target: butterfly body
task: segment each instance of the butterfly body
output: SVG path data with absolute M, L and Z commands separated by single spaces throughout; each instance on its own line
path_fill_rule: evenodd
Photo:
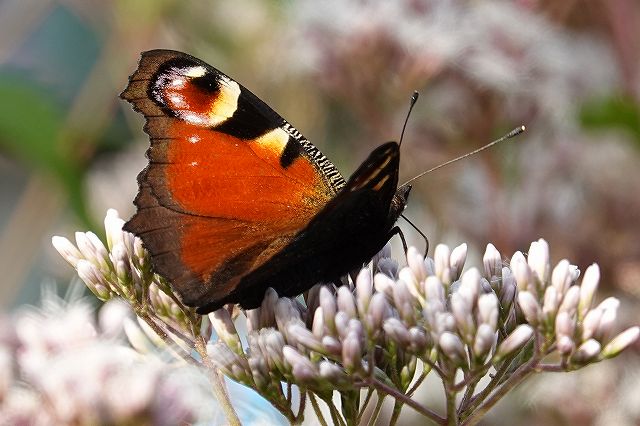
M 272 287 L 282 296 L 295 296 L 318 282 L 332 281 L 368 261 L 393 235 L 395 222 L 405 208 L 410 186 L 398 187 L 399 147 L 394 141 L 375 149 L 346 182 L 330 161 L 292 126 L 248 90 L 224 74 L 196 58 L 180 52 L 155 49 L 142 54 L 139 66 L 121 95 L 146 117 L 145 131 L 152 141 L 147 153 L 149 164 L 138 177 L 140 191 L 135 201 L 138 211 L 124 228 L 139 236 L 150 253 L 154 270 L 169 280 L 186 305 L 197 307 L 200 313 L 210 312 L 228 303 L 238 303 L 245 308 L 258 307 L 267 288 Z

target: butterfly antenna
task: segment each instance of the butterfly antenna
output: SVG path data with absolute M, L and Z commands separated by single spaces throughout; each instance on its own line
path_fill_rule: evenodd
M 426 171 L 421 173 L 405 182 L 402 186 L 406 185 L 415 180 L 425 175 L 450 164 L 456 162 L 460 160 L 476 154 L 501 142 L 514 137 L 524 132 L 526 129 L 524 125 L 522 125 L 514 129 L 507 134 L 475 150 L 455 158 L 432 168 Z
M 409 109 L 404 122 L 403 126 L 399 143 L 399 146 L 403 145 L 402 144 L 403 139 L 406 127 L 413 108 L 417 101 L 419 97 L 419 92 L 415 91 L 414 92 L 411 98 L 410 103 Z

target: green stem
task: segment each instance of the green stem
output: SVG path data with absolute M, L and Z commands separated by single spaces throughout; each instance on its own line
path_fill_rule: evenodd
M 408 396 L 412 396 L 413 394 L 418 388 L 426 378 L 427 376 L 432 370 L 431 366 L 423 361 L 424 365 L 423 367 L 423 371 L 419 377 L 416 381 L 406 393 Z
M 320 408 L 317 400 L 315 394 L 314 394 L 310 392 L 309 394 L 309 398 L 311 402 L 314 411 L 317 419 L 320 424 L 320 426 L 329 426 L 324 418 L 324 417 Z
M 458 416 L 456 408 L 456 401 L 457 391 L 454 390 L 455 369 L 453 373 L 444 383 L 445 392 L 446 398 L 446 424 L 449 426 L 458 426 Z
M 395 426 L 399 418 L 400 412 L 401 412 L 402 404 L 399 400 L 395 399 L 394 405 L 391 418 L 389 422 L 390 426 Z
M 324 400 L 328 407 L 329 408 L 333 423 L 333 425 L 346 426 L 346 423 L 331 400 L 331 399 L 327 400 Z

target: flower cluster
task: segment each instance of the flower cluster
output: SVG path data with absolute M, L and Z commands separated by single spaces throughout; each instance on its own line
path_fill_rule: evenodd
M 406 253 L 407 266 L 400 268 L 387 247 L 347 285 L 322 284 L 311 288 L 304 299 L 280 297 L 270 288 L 259 308 L 244 312 L 247 330 L 246 343 L 239 333 L 237 311 L 224 308 L 208 315 L 217 339 L 210 339 L 210 327 L 195 328 L 195 313 L 183 307 L 168 285 L 146 268 L 148 258 L 138 239 L 122 231 L 122 222 L 115 211 L 108 212 L 106 223 L 110 252 L 91 234 L 77 234 L 78 248 L 62 237 L 54 237 L 54 245 L 71 264 L 93 272 L 79 275 L 97 295 L 119 295 L 129 302 L 150 327 L 146 332 L 166 343 L 173 341 L 185 347 L 182 356 L 192 361 L 194 349 L 205 368 L 216 367 L 230 378 L 256 390 L 292 421 L 300 421 L 307 397 L 320 417 L 319 398 L 328 406 L 334 422 L 357 423 L 374 393 L 395 398 L 394 419 L 405 404 L 441 424 L 453 419 L 471 425 L 523 379 L 537 371 L 569 371 L 619 354 L 638 339 L 640 328 L 634 326 L 615 336 L 618 300 L 611 297 L 596 305 L 595 294 L 600 277 L 597 265 L 589 266 L 580 282 L 580 272 L 565 259 L 552 268 L 547 244 L 543 239 L 532 243 L 527 255 L 517 251 L 506 265 L 496 248 L 489 243 L 484 255 L 482 271 L 474 267 L 464 270 L 468 250 L 465 244 L 452 249 L 438 244 L 432 259 L 411 248 Z M 429 373 L 438 376 L 443 383 L 448 411 L 441 414 L 416 402 L 412 396 Z M 292 405 L 292 385 L 297 386 L 301 394 L 297 411 Z M 369 390 L 365 404 L 360 404 L 360 389 Z M 341 393 L 340 408 L 333 403 L 334 392 Z
M 176 365 L 170 367 L 158 357 L 144 356 L 127 345 L 122 338 L 123 323 L 131 321 L 129 308 L 120 301 L 109 302 L 100 309 L 97 323 L 91 306 L 87 300 L 73 299 L 65 302 L 50 292 L 43 299 L 43 309 L 25 309 L 4 323 L 11 332 L 0 335 L 0 416 L 3 424 L 150 424 L 168 425 L 204 420 L 202 406 L 210 406 L 214 402 L 206 386 L 206 380 L 198 380 L 193 368 Z
M 296 299 L 280 298 L 272 291 L 268 292 L 261 307 L 247 312 L 248 348 L 243 348 L 228 312 L 223 310 L 210 315 L 220 341 L 208 347 L 211 358 L 227 376 L 254 388 L 276 402 L 284 400 L 279 382 L 292 383 L 311 391 L 327 401 L 335 390 L 345 393 L 364 387 L 374 387 L 405 402 L 424 377 L 416 378 L 418 361 L 427 366 L 421 376 L 433 371 L 453 389 L 462 390 L 493 368 L 499 372 L 488 387 L 512 386 L 505 375 L 515 356 L 524 355 L 521 376 L 537 369 L 554 371 L 569 370 L 616 355 L 637 340 L 640 328 L 634 326 L 612 339 L 618 301 L 611 297 L 594 307 L 594 296 L 599 278 L 597 264 L 588 268 L 581 283 L 576 282 L 580 272 L 565 259 L 550 269 L 548 246 L 543 239 L 531 244 L 528 258 L 518 251 L 512 258 L 509 266 L 505 266 L 498 251 L 490 244 L 484 255 L 484 274 L 474 267 L 462 273 L 466 255 L 466 245 L 451 250 L 443 244 L 436 247 L 434 259 L 425 258 L 412 247 L 407 253 L 408 266 L 401 269 L 396 277 L 381 273 L 379 266 L 393 261 L 384 258 L 375 266 L 361 270 L 353 287 L 320 286 L 312 290 L 306 306 Z M 478 405 L 472 394 L 456 408 L 459 418 L 471 416 Z M 543 362 L 555 351 L 561 356 L 558 363 Z M 423 414 L 442 421 L 437 414 L 424 410 Z M 457 371 L 462 371 L 465 378 L 456 384 Z
M 163 278 L 152 272 L 148 254 L 142 245 L 142 241 L 132 234 L 122 230 L 124 223 L 115 209 L 109 209 L 104 221 L 107 242 L 107 246 L 92 232 L 76 232 L 75 236 L 76 246 L 66 238 L 54 235 L 51 243 L 67 262 L 77 270 L 78 275 L 92 292 L 102 301 L 107 301 L 113 298 L 122 298 L 130 304 L 139 316 L 146 317 L 149 312 L 166 323 L 173 332 L 184 331 L 190 332 L 200 326 L 200 318 L 196 315 L 194 310 L 184 306 L 175 295 L 168 284 Z

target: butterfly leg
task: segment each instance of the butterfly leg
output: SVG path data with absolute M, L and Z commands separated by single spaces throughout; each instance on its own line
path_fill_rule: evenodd
M 405 255 L 408 250 L 408 248 L 405 237 L 400 227 L 396 226 L 390 230 L 390 232 L 388 238 L 389 241 L 393 236 L 398 235 L 402 241 L 403 247 L 405 253 Z
M 425 246 L 424 257 L 426 258 L 428 253 L 429 247 L 429 241 L 427 236 L 414 224 L 406 217 L 406 216 L 402 215 L 400 216 L 411 225 L 423 238 L 425 242 Z M 405 245 L 405 252 L 406 250 L 406 243 Z

